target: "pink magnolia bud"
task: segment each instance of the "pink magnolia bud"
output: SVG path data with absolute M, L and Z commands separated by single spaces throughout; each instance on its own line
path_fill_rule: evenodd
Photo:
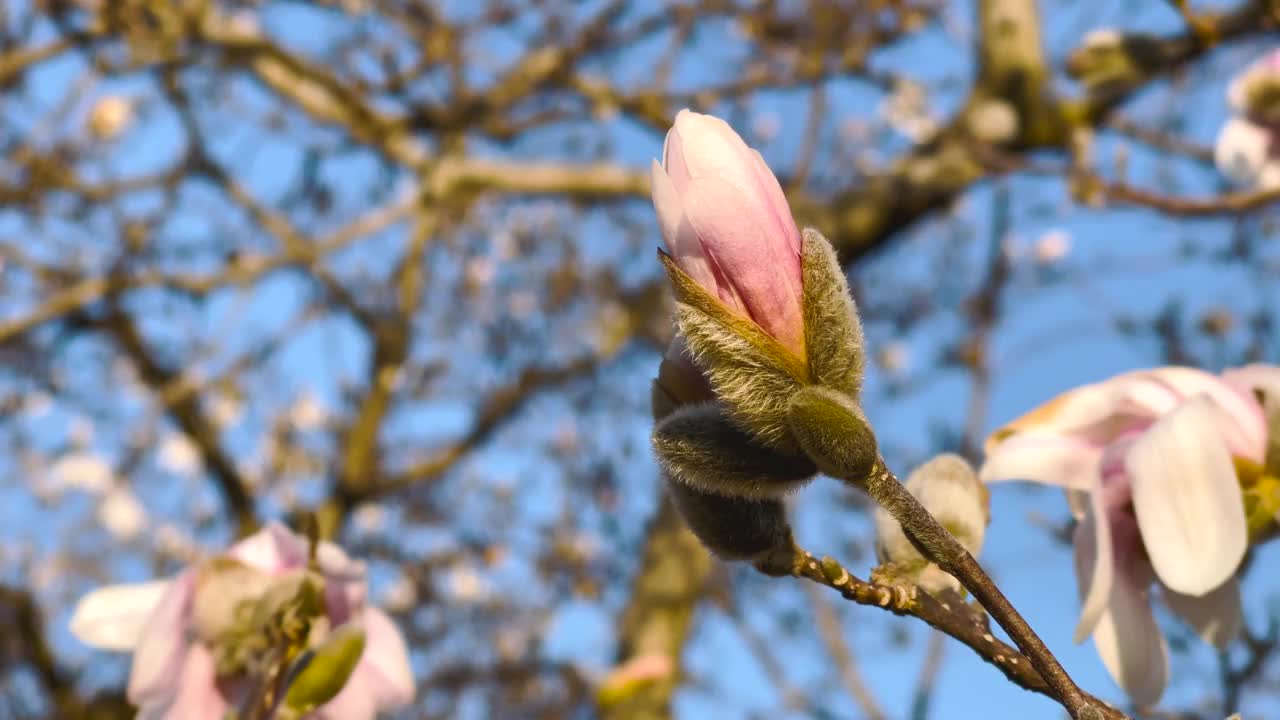
M 665 139 L 663 164 L 652 163 L 652 197 L 666 244 L 679 267 L 736 314 L 750 319 L 800 357 L 805 357 L 802 297 L 800 234 L 780 185 L 757 151 L 752 150 L 723 120 L 682 109 Z

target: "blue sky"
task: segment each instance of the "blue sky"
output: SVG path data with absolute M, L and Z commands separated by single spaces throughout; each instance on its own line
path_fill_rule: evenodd
M 657 360 L 649 348 L 628 347 L 591 378 L 539 398 L 432 493 L 453 511 L 460 532 L 511 546 L 513 558 L 481 571 L 492 592 L 554 607 L 536 644 L 541 654 L 603 672 L 614 659 L 613 627 L 644 520 L 654 506 L 656 471 L 647 451 L 647 384 Z M 1014 176 L 1000 182 L 1011 201 L 1010 242 L 1020 248 L 992 344 L 994 385 L 984 422 L 988 430 L 1074 385 L 1161 361 L 1161 349 L 1153 334 L 1117 332 L 1121 319 L 1144 324 L 1175 302 L 1189 331 L 1205 309 L 1225 308 L 1240 316 L 1275 307 L 1276 252 L 1263 245 L 1249 262 L 1223 258 L 1233 238 L 1270 235 L 1262 219 L 1187 221 L 1130 209 L 1097 210 L 1074 207 L 1062 180 Z M 996 188 L 983 182 L 966 193 L 954 209 L 914 225 L 887 250 L 854 268 L 852 278 L 873 306 L 894 307 L 905 291 L 936 290 L 937 307 L 906 331 L 874 320 L 868 326 L 872 347 L 901 343 L 911 360 L 902 377 L 872 367 L 866 397 L 867 412 L 900 474 L 938 449 L 938 427 L 954 434 L 963 425 L 971 386 L 963 370 L 938 365 L 966 328 L 960 302 L 978 283 L 990 244 Z M 517 331 L 526 342 L 499 358 L 486 351 L 490 328 L 454 326 L 458 312 L 480 319 L 504 313 L 493 297 L 459 301 L 460 253 L 432 253 L 433 275 L 417 357 L 458 359 L 458 382 L 427 401 L 398 408 L 385 437 L 429 446 L 467 431 L 477 398 L 531 357 L 570 355 L 575 344 L 533 346 L 538 337 L 560 339 L 576 325 L 534 313 Z M 995 491 L 984 563 L 1082 686 L 1108 699 L 1120 699 L 1090 643 L 1070 643 L 1078 609 L 1070 553 L 1033 520 L 1065 521 L 1066 506 L 1058 492 L 1004 484 Z M 180 348 L 217 340 L 200 367 L 213 376 L 239 354 L 292 327 L 315 293 L 297 274 L 281 273 L 251 288 L 217 293 L 202 307 L 174 304 L 161 293 L 137 293 L 129 305 L 148 309 L 148 337 Z M 341 384 L 363 377 L 366 346 L 347 318 L 330 316 L 305 326 L 268 364 L 254 369 L 244 390 L 247 417 L 227 430 L 224 441 L 239 458 L 260 454 L 264 417 L 308 390 L 330 409 L 342 406 Z M 781 717 L 777 693 L 724 610 L 704 605 L 685 658 L 693 680 L 676 698 L 681 718 Z M 608 583 L 597 600 L 540 586 L 531 556 L 577 493 L 590 470 L 545 450 L 566 427 L 617 475 L 619 499 L 611 508 L 583 502 L 578 523 L 612 561 Z M 649 229 L 642 242 L 629 242 L 608 211 L 567 212 L 543 200 L 493 206 L 459 237 L 465 252 L 498 256 L 503 234 L 543 213 L 569 221 L 568 244 L 588 267 L 616 266 L 621 277 L 638 284 L 657 273 L 650 249 L 660 241 L 646 206 L 632 202 L 623 211 Z M 233 87 L 242 106 L 204 109 L 217 155 L 264 202 L 275 203 L 291 188 L 305 156 L 298 133 L 270 135 L 238 117 L 274 103 L 259 87 L 238 80 Z M 869 684 L 893 717 L 909 704 L 924 646 L 923 626 L 841 603 L 843 625 Z M 731 574 L 747 624 L 765 637 L 798 688 L 830 687 L 829 661 L 812 633 L 786 631 L 786 616 L 808 610 L 793 581 L 760 579 L 737 567 Z M 1261 46 L 1214 50 L 1175 87 L 1161 80 L 1125 110 L 1153 122 L 1172 117 L 1178 132 L 1208 145 L 1225 117 L 1224 84 Z M 88 341 L 55 357 L 87 403 L 57 401 L 50 413 L 9 424 L 38 448 L 62 449 L 73 418 L 100 402 L 92 448 L 117 460 L 125 440 L 112 423 L 146 416 L 146 406 L 102 393 L 101 375 L 76 369 L 96 356 Z M 966 91 L 971 10 L 960 5 L 946 14 L 950 22 L 875 55 L 873 66 L 909 75 L 929 85 L 937 112 L 952 111 Z M 978 707 L 997 717 L 1048 717 L 1054 705 L 1009 684 L 965 649 L 951 642 L 933 703 L 932 718 L 970 718 Z M 193 183 L 160 233 L 174 267 L 199 270 L 216 266 L 214 243 L 245 231 L 248 221 L 213 192 Z M 38 556 L 53 555 L 92 512 L 92 498 L 74 494 L 49 507 L 20 483 L 0 491 L 0 542 L 33 542 Z M 1164 33 L 1180 23 L 1164 2 L 1117 1 L 1081 12 L 1079 5 L 1045 2 L 1047 46 L 1057 61 L 1090 29 L 1107 25 Z M 842 505 L 843 488 L 824 480 L 795 499 L 801 544 L 820 554 L 871 538 L 867 517 Z M 173 158 L 182 136 L 173 114 L 158 108 L 87 172 L 129 176 L 162 167 Z M 384 178 L 376 160 L 309 130 L 307 140 L 325 148 L 323 172 L 336 190 L 334 215 L 357 214 L 376 185 L 410 183 L 403 171 Z M 777 136 L 760 149 L 784 176 L 802 146 L 806 94 L 774 91 L 727 115 L 748 135 L 761 119 L 778 123 Z M 262 16 L 263 30 L 318 60 L 350 27 L 299 3 L 280 3 Z M 201 478 L 174 478 L 152 463 L 135 481 L 154 520 L 190 524 L 193 506 L 215 498 Z M 740 50 L 731 25 L 713 22 L 676 67 L 675 86 L 688 89 L 737 71 Z M 1172 192 L 1207 193 L 1223 189 L 1213 170 L 1130 146 L 1130 179 Z M 92 229 L 111 226 L 108 212 L 87 224 L 57 223 L 0 210 L 0 238 L 49 238 L 94 253 L 117 241 Z M 4 110 L 13 123 L 34 129 L 85 67 L 71 59 L 47 63 L 24 84 L 24 101 Z M 1216 687 L 1213 652 L 1195 642 L 1175 656 L 1167 705 L 1186 706 Z M 661 136 L 622 117 L 588 128 L 617 161 L 640 168 L 660 152 Z M 828 83 L 832 118 L 821 131 L 834 139 L 848 121 L 876 122 L 882 93 L 864 81 L 846 78 Z M 68 599 L 89 584 L 81 578 L 50 589 L 55 646 L 64 657 L 91 664 L 90 681 L 117 682 L 123 665 L 86 653 L 63 629 Z M 400 223 L 333 260 L 343 277 L 386 276 L 388 259 L 411 229 Z M 1257 629 L 1277 610 L 1279 580 L 1257 570 L 1278 560 L 1267 547 L 1245 587 L 1249 621 Z M 578 160 L 561 128 L 504 148 L 477 143 L 477 153 Z M 94 571 L 98 581 L 138 580 L 174 567 L 148 563 L 145 538 Z M 429 554 L 459 539 L 419 526 L 391 504 L 386 528 L 401 535 L 406 551 Z M 1243 321 L 1220 341 L 1192 338 L 1188 347 L 1211 371 L 1235 361 L 1248 343 Z M 600 72 L 638 82 L 663 44 L 660 37 L 625 53 Z M 1033 262 L 1032 244 L 1052 230 L 1072 238 L 1067 257 L 1048 267 Z M 419 670 L 483 637 L 461 632 L 414 655 Z M 509 32 L 478 37 L 497 66 L 521 49 Z M 95 94 L 152 94 L 151 80 L 105 81 Z M 230 534 L 224 523 L 210 522 L 194 530 L 195 539 L 214 548 Z M 387 564 L 374 564 L 375 596 L 401 572 Z M 907 140 L 891 135 L 874 149 L 885 158 L 903 150 Z M 0 306 L 6 317 L 30 303 L 16 288 Z M 829 703 L 838 717 L 857 717 L 850 700 L 839 695 Z M 157 198 L 139 196 L 123 206 L 125 213 L 151 210 Z M 282 513 L 288 502 L 268 492 L 262 501 L 264 513 Z M 302 211 L 298 223 L 321 232 L 333 223 Z M 295 490 L 304 502 L 320 496 L 318 476 Z M 561 247 L 550 245 L 533 263 L 554 267 Z M 520 271 L 499 270 L 499 282 L 520 289 Z M 833 157 L 820 159 L 818 172 L 845 173 Z M 1111 156 L 1118 141 L 1102 136 L 1097 157 Z M 866 555 L 848 564 L 865 575 L 873 561 Z M 102 533 L 71 541 L 92 551 Z M 56 254 L 55 246 L 31 243 L 27 252 Z M 6 580 L 21 571 L 0 565 Z M 245 247 L 263 242 L 246 232 Z

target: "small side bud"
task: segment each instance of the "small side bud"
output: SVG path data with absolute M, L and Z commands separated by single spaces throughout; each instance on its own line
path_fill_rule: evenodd
M 304 654 L 292 672 L 292 677 L 284 701 L 284 707 L 299 717 L 330 701 L 343 689 L 364 652 L 366 640 L 364 629 L 355 623 L 347 623 L 334 630 L 317 648 Z
M 676 481 L 668 481 L 667 487 L 674 504 L 691 530 L 710 551 L 722 560 L 751 562 L 764 573 L 783 576 L 789 572 L 795 549 L 791 530 L 783 503 L 775 499 L 754 500 L 710 494 Z
M 714 399 L 714 393 L 707 379 L 691 359 L 686 340 L 677 334 L 672 340 L 659 366 L 658 376 L 653 383 L 651 394 L 652 410 L 655 420 L 664 419 L 680 406 L 710 401 Z
M 974 556 L 980 553 L 989 519 L 989 493 L 967 461 L 955 454 L 943 454 L 918 467 L 908 478 L 904 486 L 936 520 Z M 882 578 L 893 578 L 893 583 L 910 582 L 935 595 L 948 588 L 959 592 L 961 588 L 959 581 L 928 561 L 908 538 L 899 523 L 884 508 L 876 508 L 877 556 L 885 565 L 876 573 Z
M 813 382 L 845 393 L 856 399 L 860 394 L 865 360 L 865 347 L 861 324 L 844 272 L 830 243 L 815 229 L 806 229 L 803 234 L 802 259 L 805 343 L 808 350 L 811 377 Z
M 807 386 L 792 395 L 788 408 L 788 418 L 791 431 L 802 448 L 822 472 L 835 478 L 858 484 L 869 475 L 878 458 L 876 438 L 860 407 L 847 395 L 824 387 Z
M 674 480 L 712 494 L 757 499 L 778 497 L 812 479 L 818 470 L 813 463 L 803 456 L 789 456 L 761 446 L 729 421 L 718 404 L 706 403 L 678 408 L 655 427 L 652 441 L 658 460 Z

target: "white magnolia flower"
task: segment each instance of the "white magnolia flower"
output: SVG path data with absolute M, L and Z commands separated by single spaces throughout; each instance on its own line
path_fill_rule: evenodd
M 1280 388 L 1280 367 L 1251 366 L 1218 376 L 1188 367 L 1165 367 L 1132 372 L 1066 392 L 996 431 L 988 440 L 981 474 L 984 481 L 1029 480 L 1064 487 L 1078 523 L 1075 534 L 1076 567 L 1082 610 L 1076 633 L 1077 642 L 1091 635 L 1110 674 L 1140 706 L 1152 705 L 1160 698 L 1168 679 L 1168 649 L 1149 605 L 1153 591 L 1204 640 L 1223 649 L 1241 629 L 1242 613 L 1236 574 L 1248 546 L 1246 518 L 1234 459 L 1262 463 L 1267 441 L 1268 426 L 1255 392 L 1264 389 L 1269 396 Z

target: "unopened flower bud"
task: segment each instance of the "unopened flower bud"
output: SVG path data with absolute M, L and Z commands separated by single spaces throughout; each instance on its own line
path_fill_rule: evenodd
M 355 623 L 346 623 L 333 631 L 323 642 L 303 655 L 293 673 L 284 701 L 285 708 L 299 716 L 330 701 L 343 689 L 365 650 L 366 635 L 364 629 Z
M 973 555 L 979 555 L 989 519 L 989 493 L 967 461 L 955 454 L 943 454 L 918 467 L 907 479 L 905 486 L 927 511 Z M 927 560 L 905 534 L 900 524 L 884 508 L 877 508 L 875 515 L 878 558 L 893 571 L 879 573 L 910 582 L 933 594 L 948 588 L 959 591 L 962 585 L 957 580 Z
M 798 357 L 805 356 L 800 259 L 800 234 L 778 181 L 757 152 L 751 149 L 727 123 L 712 116 L 681 110 L 664 142 L 663 162 L 652 164 L 652 198 L 667 245 L 678 266 L 737 316 L 752 320 Z

